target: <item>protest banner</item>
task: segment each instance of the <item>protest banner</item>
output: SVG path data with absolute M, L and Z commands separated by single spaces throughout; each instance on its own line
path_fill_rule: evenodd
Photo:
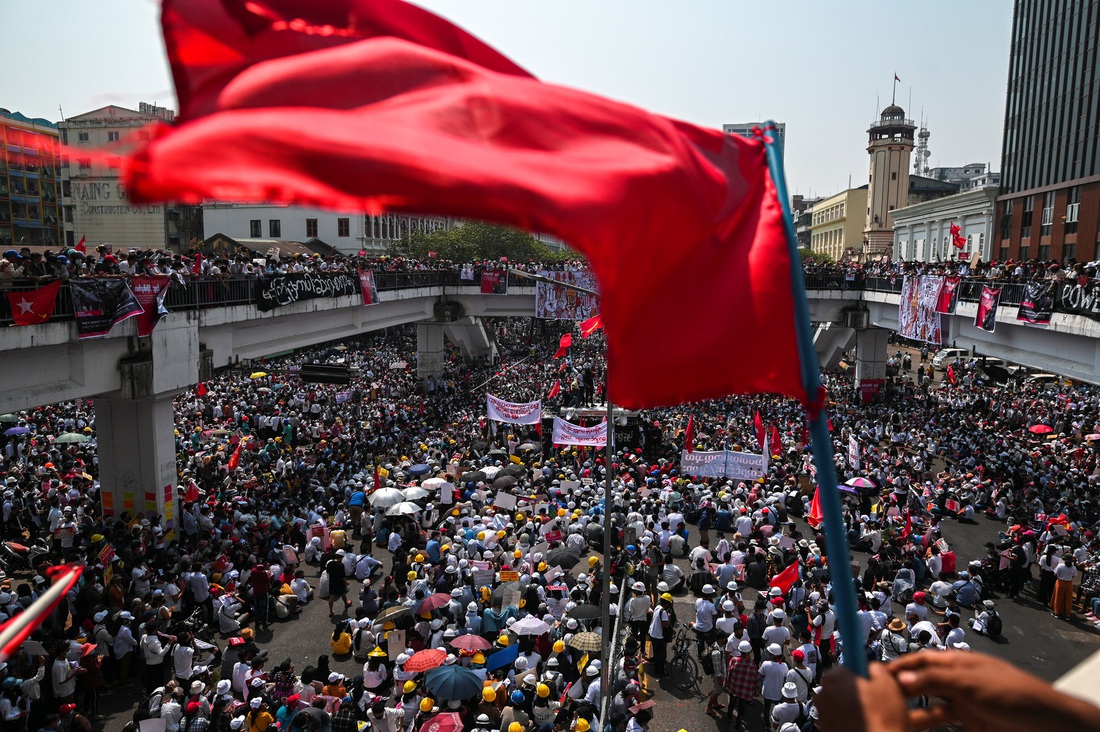
M 493 421 L 516 424 L 531 425 L 540 423 L 542 414 L 541 401 L 537 401 L 525 403 L 511 403 L 487 393 L 487 418 Z
M 604 447 L 607 442 L 607 422 L 605 421 L 594 427 L 585 427 L 568 422 L 555 416 L 554 421 L 552 442 L 556 445 L 571 445 L 593 447 Z

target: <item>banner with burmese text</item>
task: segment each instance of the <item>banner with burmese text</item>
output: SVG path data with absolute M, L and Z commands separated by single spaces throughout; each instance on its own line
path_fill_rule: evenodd
M 555 416 L 552 441 L 554 445 L 570 445 L 590 447 L 604 447 L 607 443 L 607 422 L 605 421 L 594 427 L 585 427 L 571 423 Z
M 525 403 L 511 403 L 487 393 L 487 413 L 488 419 L 499 422 L 528 425 L 540 423 L 542 414 L 541 409 L 541 401 L 537 401 Z

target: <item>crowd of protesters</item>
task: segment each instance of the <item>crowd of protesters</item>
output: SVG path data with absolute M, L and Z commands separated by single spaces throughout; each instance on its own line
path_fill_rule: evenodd
M 647 730 L 653 711 L 642 702 L 644 691 L 668 672 L 668 648 L 680 628 L 692 630 L 706 673 L 707 710 L 745 724 L 759 713 L 780 732 L 815 728 L 821 673 L 851 652 L 886 661 L 921 650 L 967 650 L 969 634 L 1001 632 L 996 603 L 1034 594 L 1060 617 L 1097 612 L 1097 455 L 1089 435 L 1099 432 L 1100 396 L 1089 387 L 991 384 L 978 372 L 964 386 L 897 383 L 888 401 L 863 404 L 838 375 L 826 376 L 841 481 L 864 477 L 871 485 L 846 497 L 845 526 L 851 547 L 867 557 L 858 581 L 862 636 L 857 647 L 840 646 L 824 541 L 803 519 L 812 513 L 813 479 L 799 405 L 763 395 L 644 412 L 616 456 L 611 557 L 601 556 L 606 468 L 601 452 L 554 448 L 532 429 L 485 421 L 485 393 L 518 402 L 542 398 L 548 408 L 578 407 L 603 401 L 602 336 L 579 339 L 566 360 L 549 358 L 565 325 L 518 319 L 494 324 L 503 355 L 497 362 L 468 364 L 453 356 L 441 377 L 421 382 L 415 374 L 415 339 L 407 328 L 311 350 L 245 371 L 226 371 L 177 399 L 178 516 L 169 527 L 155 513 L 120 507 L 102 520 L 96 452 L 95 414 L 89 402 L 65 403 L 3 416 L 3 536 L 21 545 L 5 553 L 0 603 L 4 618 L 25 610 L 49 583 L 46 566 L 68 560 L 87 564 L 79 584 L 0 673 L 0 713 L 11 731 L 94 724 L 100 695 L 137 686 L 143 693 L 138 715 L 164 718 L 169 732 L 278 727 L 350 732 L 363 721 L 380 730 L 418 730 L 440 715 L 455 714 L 465 729 L 513 731 L 596 728 L 602 701 L 614 729 Z M 759 450 L 757 417 L 775 429 L 769 475 L 757 482 L 694 478 L 679 471 L 685 428 L 693 417 L 695 449 Z M 300 669 L 257 641 L 256 632 L 293 619 L 311 602 L 321 602 L 335 624 L 317 665 Z M 996 525 L 985 556 L 956 558 L 938 531 L 944 520 Z M 357 374 L 347 387 L 302 383 L 293 370 L 308 360 L 348 364 Z M 621 602 L 628 635 L 621 653 L 609 658 L 597 608 Z M 329 657 L 361 660 L 363 673 L 345 677 L 329 668 Z M 862 467 L 854 471 L 842 458 L 852 435 L 862 447 Z M 792 563 L 801 578 L 772 585 Z M 602 597 L 601 579 L 613 575 L 612 598 Z M 609 690 L 601 689 L 603 664 L 611 664 Z M 545 398 L 556 381 L 561 396 Z

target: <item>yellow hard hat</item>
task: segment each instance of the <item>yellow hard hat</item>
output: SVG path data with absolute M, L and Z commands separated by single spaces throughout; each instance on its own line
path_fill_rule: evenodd
M 510 644 L 510 638 L 506 635 L 503 634 L 498 637 L 497 641 L 500 645 L 507 646 Z
M 576 723 L 574 728 L 575 732 L 589 732 L 590 726 L 587 720 L 583 718 L 579 718 Z
M 415 691 L 416 687 L 416 683 L 412 680 L 408 680 L 404 682 L 403 691 L 405 693 L 411 693 Z
M 560 517 L 564 517 L 566 514 L 566 509 L 560 507 L 557 511 L 557 516 Z
M 499 530 L 497 533 L 497 537 L 498 539 L 502 539 L 506 536 L 506 532 L 503 530 Z
M 443 544 L 441 547 L 441 552 L 445 552 L 450 550 L 450 544 Z
M 412 570 L 410 570 L 407 575 L 408 582 L 409 581 L 413 581 L 417 579 L 417 572 Z
M 434 701 L 428 697 L 424 697 L 420 703 L 420 707 L 421 711 L 426 713 L 431 711 L 434 705 Z M 411 681 L 406 683 L 412 683 Z
M 523 521 L 524 519 L 524 514 L 522 513 L 517 513 L 515 516 L 515 520 L 518 521 Z
M 523 732 L 523 725 L 519 722 L 512 722 L 508 728 L 508 732 Z
M 660 598 L 662 600 L 664 600 L 669 602 L 673 602 L 673 596 L 669 593 L 661 593 Z
M 548 686 L 543 683 L 539 683 L 536 690 L 538 696 L 542 698 L 546 698 L 550 695 L 550 690 Z
M 476 652 L 472 659 L 472 663 L 477 664 L 485 664 L 486 660 L 484 655 L 480 652 Z
M 546 562 L 540 562 L 538 565 L 538 571 L 541 572 L 545 572 L 548 568 L 548 566 Z
M 565 643 L 561 640 L 556 640 L 553 645 L 553 651 L 558 652 L 563 652 L 565 648 Z
M 513 553 L 514 558 L 518 559 L 522 557 L 523 556 L 523 552 L 522 551 L 517 549 Z
M 92 543 L 97 543 L 103 541 L 105 537 L 101 534 L 97 534 L 91 535 L 90 539 Z
M 477 533 L 477 538 L 479 541 L 483 541 L 486 537 L 486 532 L 482 531 Z
M 419 563 L 420 563 L 424 562 L 425 558 L 423 554 L 418 553 L 415 557 L 415 561 Z
M 599 558 L 595 556 L 592 556 L 588 558 L 588 562 L 590 567 L 595 567 L 597 563 L 598 565 L 599 559 Z
M 482 697 L 484 701 L 491 703 L 495 701 L 496 697 L 496 693 L 494 689 L 490 686 L 484 687 Z

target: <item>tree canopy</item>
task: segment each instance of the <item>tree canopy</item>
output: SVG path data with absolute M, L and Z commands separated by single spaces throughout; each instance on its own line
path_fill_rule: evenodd
M 503 256 L 515 262 L 537 261 L 541 262 L 570 260 L 582 258 L 579 254 L 569 249 L 558 250 L 520 230 L 478 222 L 465 222 L 448 230 L 440 230 L 433 232 L 412 232 L 394 245 L 392 254 L 427 259 L 430 252 L 435 252 L 438 258 L 453 261 L 499 260 Z

